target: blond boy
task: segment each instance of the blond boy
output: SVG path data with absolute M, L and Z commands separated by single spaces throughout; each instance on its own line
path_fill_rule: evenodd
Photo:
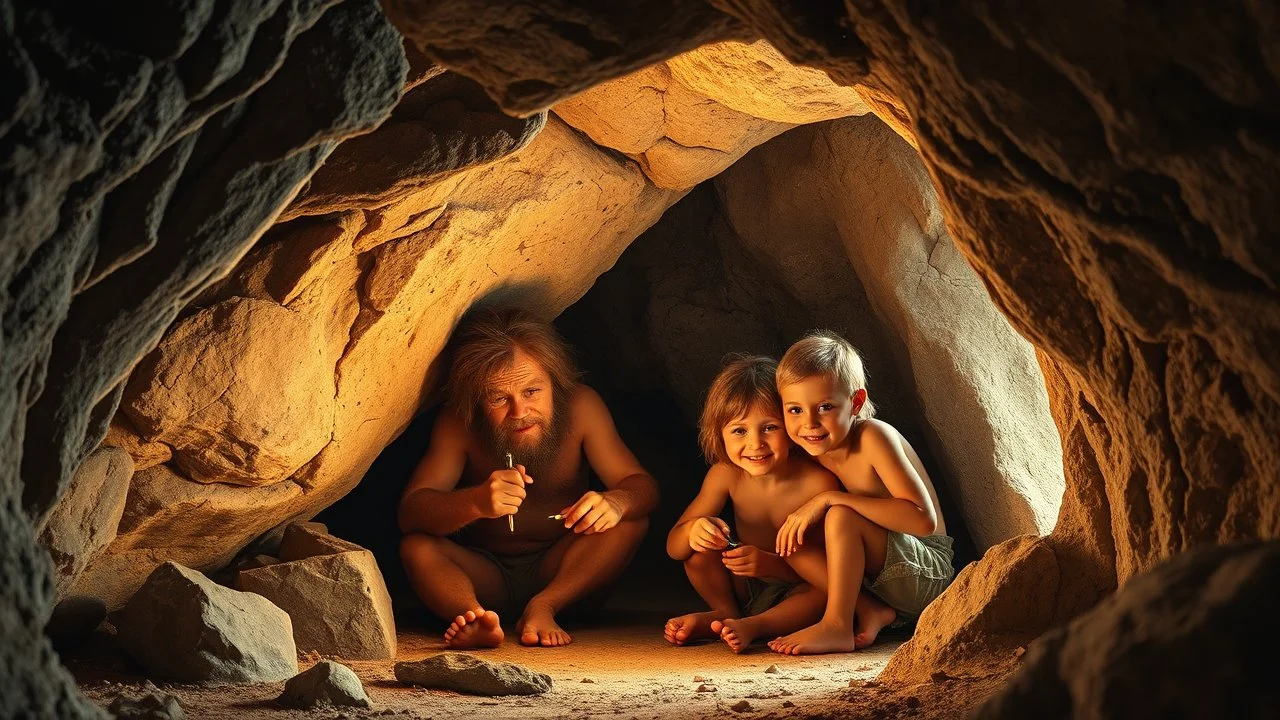
M 859 354 L 845 339 L 833 333 L 820 330 L 793 344 L 779 364 L 777 379 L 788 436 L 838 478 L 845 489 L 821 493 L 790 514 L 777 535 L 776 550 L 784 559 L 801 549 L 813 527 L 822 527 L 826 545 L 828 603 L 818 623 L 768 643 L 774 651 L 789 654 L 845 652 L 872 645 L 881 629 L 896 621 L 911 621 L 947 587 L 954 575 L 952 540 L 947 534 L 934 487 L 915 450 L 895 427 L 873 418 L 875 410 L 867 394 L 865 373 Z

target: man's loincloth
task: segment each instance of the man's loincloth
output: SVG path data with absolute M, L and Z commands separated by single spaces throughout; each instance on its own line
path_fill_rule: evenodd
M 505 607 L 493 609 L 503 616 L 522 613 L 529 600 L 544 587 L 538 582 L 537 573 L 542 560 L 554 545 L 550 545 L 545 548 L 527 553 L 511 555 L 499 555 L 482 548 L 471 546 L 463 546 L 469 550 L 483 556 L 497 567 L 501 575 L 505 594 Z

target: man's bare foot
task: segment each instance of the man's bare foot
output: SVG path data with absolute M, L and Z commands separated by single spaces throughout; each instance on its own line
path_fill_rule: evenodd
M 856 649 L 853 627 L 839 625 L 822 620 L 815 624 L 791 634 L 769 641 L 768 646 L 775 652 L 792 655 L 843 652 L 850 652 Z
M 871 646 L 876 640 L 879 632 L 897 619 L 897 613 L 890 607 L 877 602 L 874 608 L 865 610 L 855 617 L 855 649 L 861 649 Z
M 714 611 L 707 611 L 688 614 L 669 619 L 664 627 L 664 636 L 668 642 L 678 646 L 683 645 L 690 640 L 709 639 L 717 637 L 717 631 L 712 629 L 713 622 L 723 619 L 723 615 Z
M 478 607 L 456 617 L 444 634 L 445 646 L 453 649 L 488 648 L 498 647 L 502 643 L 504 636 L 497 614 Z
M 526 608 L 523 615 L 517 624 L 517 630 L 520 635 L 520 643 L 527 646 L 555 647 L 567 645 L 572 641 L 572 637 L 556 623 L 553 611 L 548 607 L 539 606 L 531 603 Z
M 727 618 L 722 621 L 712 622 L 711 627 L 734 653 L 739 653 L 749 647 L 759 634 L 750 618 L 739 619 L 735 618 Z

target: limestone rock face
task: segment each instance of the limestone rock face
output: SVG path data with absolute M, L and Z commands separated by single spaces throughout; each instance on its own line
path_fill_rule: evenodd
M 0 40 L 5 66 L 0 120 L 0 306 L 4 308 L 0 396 L 0 566 L 7 574 L 0 583 L 0 717 L 100 717 L 103 711 L 80 699 L 41 632 L 53 602 L 50 564 L 36 537 L 76 470 L 102 440 L 120 397 L 120 383 L 194 294 L 237 261 L 340 139 L 369 130 L 389 114 L 404 86 L 405 62 L 400 37 L 372 0 L 245 4 L 215 12 L 213 3 L 149 3 L 146 22 L 95 4 L 56 7 L 26 0 L 0 1 Z
M 869 112 L 856 90 L 836 85 L 822 72 L 791 64 L 766 43 L 723 42 L 705 46 L 600 85 L 556 105 L 554 113 L 601 145 L 613 148 L 635 159 L 658 187 L 686 189 L 724 170 L 750 149 L 796 125 Z
M 447 652 L 437 654 L 418 661 L 395 663 L 394 670 L 396 679 L 402 683 L 486 696 L 521 695 L 541 694 L 552 690 L 552 681 L 550 676 L 513 663 L 487 661 L 468 653 Z
M 113 610 L 122 607 L 156 567 L 169 559 L 206 573 L 230 563 L 239 549 L 278 524 L 281 516 L 287 516 L 303 496 L 302 488 L 289 482 L 262 487 L 245 488 L 219 483 L 204 484 L 192 482 L 174 473 L 165 465 L 158 465 L 134 475 L 116 538 L 79 577 L 73 587 L 74 592 L 102 597 Z
M 275 682 L 297 675 L 296 649 L 293 642 L 289 616 L 263 597 L 218 586 L 197 572 L 169 562 L 157 568 L 117 617 L 118 638 L 122 646 L 153 675 L 188 682 Z
M 236 585 L 238 589 L 264 596 L 291 616 L 295 644 L 300 652 L 312 651 L 354 660 L 394 659 L 396 652 L 396 631 L 390 598 L 373 554 L 367 550 L 329 535 L 313 531 L 295 523 L 287 528 L 281 547 L 279 563 L 242 571 L 237 576 Z
M 104 446 L 93 453 L 80 467 L 73 478 L 71 486 L 47 521 L 40 536 L 41 544 L 49 551 L 56 572 L 55 596 L 62 599 L 92 557 L 114 540 L 123 511 L 133 469 L 132 457 L 123 449 Z
M 1280 693 L 1264 659 L 1280 633 L 1280 621 L 1272 609 L 1271 597 L 1280 582 L 1280 542 L 1201 549 L 1185 553 L 1128 582 L 1120 591 L 1065 627 L 1045 635 L 1031 646 L 1020 668 L 1007 685 L 974 715 L 980 718 L 1064 718 L 1077 717 L 1112 718 L 1214 717 L 1266 718 L 1274 716 Z
M 281 705 L 300 708 L 325 707 L 352 707 L 369 708 L 371 704 L 359 678 L 350 668 L 330 660 L 322 660 L 311 668 L 288 680 L 278 701 Z
M 327 353 L 321 326 L 277 303 L 248 298 L 233 298 L 202 310 L 178 322 L 145 363 L 134 374 L 123 410 L 147 439 L 173 448 L 173 461 L 191 480 L 246 485 L 270 485 L 284 480 L 317 454 L 331 438 L 334 411 L 333 368 L 336 358 Z

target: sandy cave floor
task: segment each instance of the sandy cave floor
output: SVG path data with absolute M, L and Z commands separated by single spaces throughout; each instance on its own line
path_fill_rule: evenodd
M 844 655 L 793 657 L 776 655 L 760 642 L 739 656 L 717 641 L 681 648 L 668 645 L 660 632 L 667 614 L 637 613 L 574 630 L 574 643 L 561 649 L 525 648 L 509 640 L 500 649 L 477 651 L 483 658 L 522 664 L 552 676 L 554 689 L 544 696 L 487 698 L 402 686 L 394 678 L 391 661 L 345 661 L 362 679 L 374 709 L 286 709 L 274 704 L 284 683 L 206 686 L 160 682 L 158 687 L 177 696 L 189 718 L 349 718 L 390 717 L 432 719 L 463 718 L 562 718 L 617 717 L 641 719 L 738 716 L 757 718 L 821 717 L 960 717 L 995 688 L 995 681 L 943 679 L 914 688 L 888 688 L 874 681 L 904 637 L 887 637 L 868 650 Z M 105 669 L 101 659 L 71 657 L 68 664 L 85 695 L 104 707 L 119 695 L 140 696 L 145 678 Z M 437 635 L 410 630 L 399 635 L 399 660 L 416 660 L 446 649 Z M 316 659 L 300 662 L 300 670 L 310 667 Z M 777 673 L 766 673 L 770 665 L 777 665 Z M 701 685 L 715 690 L 698 692 Z

